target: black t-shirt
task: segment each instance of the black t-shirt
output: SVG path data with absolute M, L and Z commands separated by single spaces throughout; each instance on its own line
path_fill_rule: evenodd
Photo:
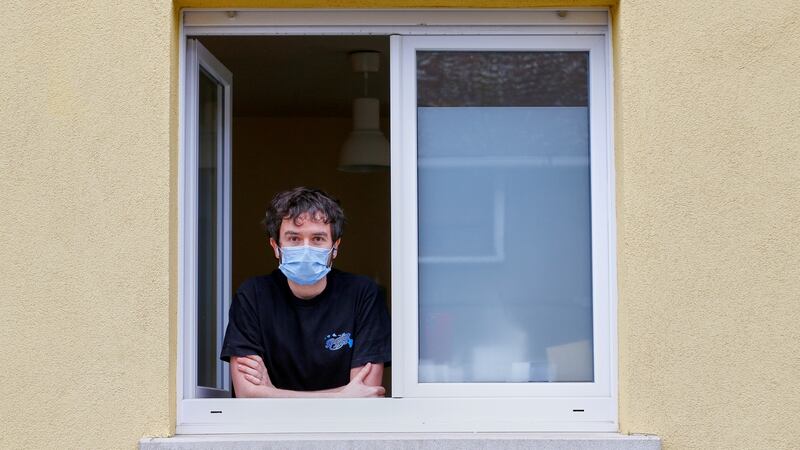
M 317 297 L 304 300 L 294 296 L 283 273 L 277 270 L 268 275 L 251 278 L 240 286 L 231 305 L 228 324 L 220 357 L 223 361 L 229 361 L 231 356 L 260 355 L 263 359 L 271 380 L 276 388 L 307 391 L 334 388 L 348 384 L 350 369 L 369 363 L 388 363 L 391 358 L 390 322 L 384 298 L 376 284 L 366 277 L 333 270 L 328 273 L 326 287 Z

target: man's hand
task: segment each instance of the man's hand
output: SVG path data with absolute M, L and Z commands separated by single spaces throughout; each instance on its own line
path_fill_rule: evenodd
M 245 380 L 254 385 L 274 387 L 270 379 L 266 368 L 261 357 L 257 355 L 247 355 L 247 356 L 235 358 L 235 361 L 237 370 L 243 374 Z
M 381 385 L 375 386 L 365 384 L 365 379 L 369 374 L 373 366 L 371 363 L 367 363 L 350 382 L 339 391 L 337 396 L 342 397 L 383 397 L 385 394 L 385 390 Z

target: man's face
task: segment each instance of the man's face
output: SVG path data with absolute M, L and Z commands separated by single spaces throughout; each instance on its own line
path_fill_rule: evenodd
M 334 248 L 331 258 L 335 258 L 341 239 L 333 242 L 330 224 L 324 222 L 322 217 L 312 217 L 306 213 L 299 216 L 296 221 L 288 218 L 284 218 L 281 223 L 279 234 L 279 243 L 270 237 L 270 244 L 274 250 L 276 258 L 280 259 L 279 247 L 288 247 L 308 245 L 309 246 L 323 248 Z

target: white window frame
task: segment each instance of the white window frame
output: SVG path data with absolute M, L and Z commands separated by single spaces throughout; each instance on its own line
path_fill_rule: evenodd
M 395 316 L 394 327 L 402 327 L 405 338 L 393 343 L 393 348 L 400 347 L 393 358 L 402 368 L 402 377 L 398 381 L 393 371 L 393 389 L 400 389 L 400 395 L 416 397 L 555 397 L 564 396 L 594 398 L 609 395 L 611 388 L 611 348 L 610 317 L 609 254 L 608 242 L 610 216 L 608 182 L 606 103 L 606 80 L 605 41 L 602 36 L 588 35 L 556 36 L 427 36 L 396 37 L 398 48 L 392 53 L 399 56 L 399 79 L 404 80 L 399 102 L 400 132 L 391 135 L 401 135 L 401 145 L 392 154 L 393 205 L 401 205 L 391 210 L 398 223 L 393 228 L 393 298 L 406 299 L 393 312 Z M 526 51 L 532 48 L 536 51 L 589 51 L 590 156 L 592 256 L 592 292 L 594 381 L 581 383 L 418 383 L 419 358 L 418 281 L 418 256 L 417 127 L 416 51 Z
M 199 225 L 198 196 L 199 144 L 198 140 L 199 78 L 201 68 L 222 88 L 218 95 L 217 108 L 217 123 L 222 125 L 221 133 L 217 133 L 217 214 L 217 298 L 222 300 L 218 303 L 217 318 L 217 348 L 221 349 L 231 299 L 231 122 L 225 118 L 231 117 L 232 99 L 232 73 L 201 45 L 194 41 L 187 41 L 185 84 L 195 94 L 183 101 L 185 116 L 180 117 L 186 132 L 181 153 L 180 173 L 181 217 L 179 224 L 179 235 L 182 239 L 179 294 L 183 320 L 179 320 L 179 331 L 183 339 L 183 355 L 185 359 L 178 366 L 184 375 L 182 380 L 183 392 L 192 393 L 195 398 L 212 397 L 226 398 L 231 396 L 229 364 L 220 361 L 217 365 L 217 376 L 222 382 L 222 389 L 197 386 L 197 326 L 185 327 L 183 322 L 197 324 L 197 292 L 198 254 L 196 245 Z
M 588 8 L 560 14 L 553 10 L 184 10 L 181 16 L 180 36 L 179 125 L 179 259 L 177 397 L 177 434 L 299 432 L 392 432 L 557 431 L 617 432 L 616 277 L 614 203 L 610 41 L 608 9 Z M 187 288 L 191 286 L 191 270 L 187 270 L 186 255 L 192 252 L 186 221 L 186 199 L 192 196 L 186 154 L 187 99 L 185 95 L 187 35 L 397 35 L 390 38 L 391 112 L 392 289 L 393 399 L 253 399 L 193 398 L 186 381 L 196 367 L 188 358 L 192 324 L 187 313 Z M 590 69 L 602 71 L 604 82 L 589 85 L 592 93 L 602 92 L 602 100 L 590 107 L 592 152 L 593 304 L 596 309 L 601 295 L 603 306 L 594 312 L 595 383 L 532 383 L 494 384 L 484 391 L 464 390 L 475 386 L 423 386 L 416 382 L 417 237 L 416 208 L 416 106 L 400 88 L 414 79 L 410 67 L 401 65 L 401 53 L 446 38 L 468 39 L 468 35 L 480 36 L 475 45 L 489 37 L 506 47 L 529 36 L 572 36 L 593 41 L 569 48 L 587 48 L 594 55 L 602 55 L 603 63 Z M 415 40 L 414 36 L 427 36 L 434 41 Z M 560 44 L 551 48 L 569 49 Z M 598 249 L 595 240 L 604 241 Z

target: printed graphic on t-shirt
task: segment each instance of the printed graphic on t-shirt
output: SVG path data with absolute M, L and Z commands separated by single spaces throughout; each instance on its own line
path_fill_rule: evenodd
M 353 344 L 350 333 L 333 333 L 326 336 L 325 344 L 325 348 L 332 351 L 335 351 L 340 349 L 346 345 L 352 348 Z

